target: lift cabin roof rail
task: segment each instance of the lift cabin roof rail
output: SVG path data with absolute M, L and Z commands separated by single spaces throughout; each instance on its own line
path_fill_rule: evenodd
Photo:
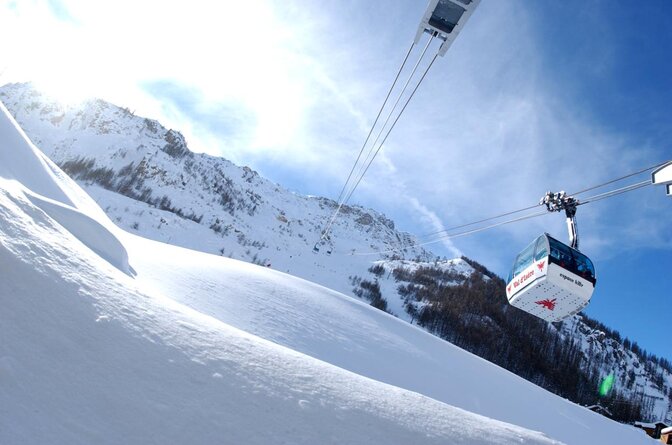
M 438 51 L 438 55 L 443 56 L 462 29 L 469 18 L 480 2 L 480 0 L 430 0 L 415 37 L 414 44 L 418 43 L 423 33 L 427 32 L 440 38 L 443 42 Z

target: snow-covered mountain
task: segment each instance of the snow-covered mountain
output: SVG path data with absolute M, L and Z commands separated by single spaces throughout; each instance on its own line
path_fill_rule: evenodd
M 672 424 L 672 373 L 669 361 L 648 354 L 628 339 L 622 339 L 619 335 L 600 323 L 583 316 L 577 316 L 561 324 L 559 330 L 561 337 L 574 339 L 581 350 L 582 356 L 579 365 L 584 369 L 591 369 L 603 378 L 609 378 L 614 382 L 613 386 L 618 392 L 617 397 L 620 403 L 633 403 L 640 404 L 647 421 L 664 421 Z
M 355 279 L 355 292 L 373 304 L 382 298 L 390 309 L 400 317 L 510 370 L 537 384 L 585 405 L 597 404 L 610 409 L 616 418 L 626 421 L 648 420 L 672 422 L 672 364 L 667 360 L 646 353 L 634 342 L 583 314 L 579 314 L 561 323 L 545 323 L 508 305 L 502 291 L 505 285 L 501 279 L 476 262 L 465 258 L 456 260 L 430 262 L 399 260 L 381 260 Z
M 29 142 L 4 107 L 0 107 L 0 262 L 3 272 L 0 288 L 0 444 L 49 443 L 128 443 L 365 444 L 590 443 L 649 444 L 649 439 L 639 430 L 613 421 L 556 396 L 512 374 L 400 320 L 337 292 L 268 268 L 141 238 L 117 228 L 82 190 Z
M 66 108 L 25 84 L 11 84 L 0 88 L 0 98 L 33 141 L 66 172 L 79 181 L 119 226 L 152 239 L 263 265 L 314 281 L 343 292 L 350 292 L 349 275 L 366 269 L 377 256 L 349 254 L 393 250 L 404 257 L 430 259 L 431 253 L 413 246 L 414 239 L 410 234 L 397 231 L 392 221 L 374 210 L 345 205 L 331 230 L 338 245 L 323 244 L 319 257 L 312 252 L 320 237 L 320 231 L 335 209 L 336 203 L 329 199 L 297 195 L 261 177 L 248 167 L 239 167 L 224 159 L 190 152 L 180 132 L 166 129 L 156 121 L 136 116 L 127 110 L 99 100 Z
M 67 108 L 36 91 L 29 84 L 14 84 L 0 88 L 0 98 L 31 138 L 52 160 L 78 181 L 117 225 L 132 233 L 151 239 L 234 259 L 248 261 L 315 282 L 351 296 L 373 268 L 381 264 L 388 272 L 386 276 L 372 278 L 378 281 L 386 310 L 409 322 L 414 322 L 414 315 L 408 312 L 407 299 L 398 292 L 399 283 L 391 271 L 402 267 L 412 271 L 422 267 L 437 267 L 456 278 L 453 285 L 474 274 L 474 268 L 464 260 L 438 261 L 431 253 L 413 246 L 414 236 L 396 231 L 393 222 L 377 211 L 348 206 L 336 221 L 333 232 L 338 244 L 324 244 L 318 254 L 312 253 L 320 231 L 336 204 L 325 198 L 301 196 L 273 184 L 246 167 L 240 168 L 223 159 L 190 152 L 183 137 L 176 131 L 166 129 L 156 121 L 136 116 L 129 111 L 98 100 Z M 614 342 L 599 327 L 591 326 L 580 316 L 553 328 L 562 340 L 567 338 L 583 351 L 581 366 L 587 369 L 600 363 L 593 372 L 601 377 L 613 374 L 625 397 L 646 394 L 653 420 L 671 415 L 672 378 L 665 368 L 649 363 L 617 341 Z M 246 324 L 240 327 L 285 346 L 334 363 L 320 356 L 314 349 L 303 350 L 299 340 L 288 341 L 287 333 L 265 325 L 278 323 L 274 316 L 265 322 L 269 309 L 256 307 L 245 310 Z M 233 313 L 236 303 L 193 301 L 192 294 L 201 295 L 179 284 L 180 292 L 171 291 L 175 299 L 236 325 L 217 305 L 224 304 Z M 491 320 L 473 314 L 462 315 L 470 323 L 490 324 Z M 413 303 L 416 316 L 428 302 L 420 299 Z M 388 252 L 383 263 L 377 262 L 382 255 L 365 255 L 374 251 Z M 344 367 L 359 373 L 361 366 L 354 362 Z M 398 384 L 384 378 L 385 374 L 369 376 L 377 380 Z M 332 314 L 324 311 L 322 323 L 328 323 Z M 290 340 L 302 333 L 297 325 Z M 163 277 L 156 277 L 156 286 L 160 289 Z M 211 283 L 211 291 L 218 290 L 219 283 Z M 147 246 L 148 249 L 159 249 L 155 243 Z

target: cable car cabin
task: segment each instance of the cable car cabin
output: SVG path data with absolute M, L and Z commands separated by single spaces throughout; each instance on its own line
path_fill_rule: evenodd
M 506 291 L 508 300 L 511 305 L 549 322 L 560 321 L 577 313 L 587 306 L 593 293 L 596 281 L 594 267 L 590 259 L 579 251 L 568 246 L 546 234 L 540 236 L 517 256 L 507 281 Z

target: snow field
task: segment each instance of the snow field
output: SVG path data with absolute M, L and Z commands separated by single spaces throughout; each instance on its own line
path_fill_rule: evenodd
M 91 199 L 36 150 L 3 109 L 0 120 L 0 305 L 0 444 L 177 443 L 407 444 L 558 443 L 537 430 L 568 443 L 648 443 L 640 431 L 611 421 L 557 397 L 489 363 L 401 321 L 336 292 L 273 270 L 136 237 L 116 229 Z M 114 265 L 120 254 L 119 245 L 128 256 L 130 274 Z M 97 245 L 90 240 L 117 238 Z
M 0 395 L 2 410 L 0 437 L 2 443 L 250 443 L 479 443 L 483 427 L 497 443 L 553 443 L 538 434 L 474 415 L 417 394 L 364 378 L 248 334 L 163 297 L 141 291 L 133 281 L 74 240 L 70 234 L 21 196 L 18 185 L 0 181 L 0 264 L 7 279 L 0 281 L 0 302 L 4 310 L 0 330 L 0 373 L 5 376 Z
M 91 215 L 77 210 L 91 206 L 84 194 L 57 195 L 69 186 L 50 174 L 51 166 L 28 170 L 6 168 L 13 155 L 30 157 L 31 145 L 6 136 L 17 128 L 0 125 L 0 158 L 4 167 L 0 174 L 0 307 L 0 443 L 101 444 L 227 443 L 232 444 L 333 444 L 481 443 L 484 436 L 493 443 L 556 443 L 540 434 L 470 413 L 419 394 L 366 378 L 245 332 L 173 300 L 169 296 L 149 289 L 151 282 L 129 276 L 105 260 L 115 249 L 93 251 L 75 235 L 89 234 Z M 35 204 L 35 194 L 21 182 L 28 175 L 35 175 L 41 196 L 36 203 L 69 208 L 64 224 Z M 250 273 L 250 279 L 261 283 L 269 277 Z M 204 300 L 212 293 L 205 290 L 194 298 Z M 97 220 L 104 233 L 110 220 Z M 204 255 L 203 267 L 217 257 Z M 169 256 L 181 255 L 183 251 L 174 247 Z M 281 276 L 291 284 L 297 279 Z M 122 242 L 134 242 L 125 235 Z

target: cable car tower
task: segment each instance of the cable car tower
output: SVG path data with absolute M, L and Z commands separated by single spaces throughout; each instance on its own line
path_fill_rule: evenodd
M 651 180 L 652 184 L 661 185 L 665 185 L 667 195 L 672 197 L 672 161 L 670 161 L 660 166 L 653 171 L 651 175 Z
M 428 6 L 419 26 L 413 43 L 417 45 L 424 32 L 437 37 L 443 41 L 438 51 L 438 56 L 443 56 L 447 51 L 452 43 L 456 38 L 473 12 L 480 2 L 480 0 L 430 0 Z

